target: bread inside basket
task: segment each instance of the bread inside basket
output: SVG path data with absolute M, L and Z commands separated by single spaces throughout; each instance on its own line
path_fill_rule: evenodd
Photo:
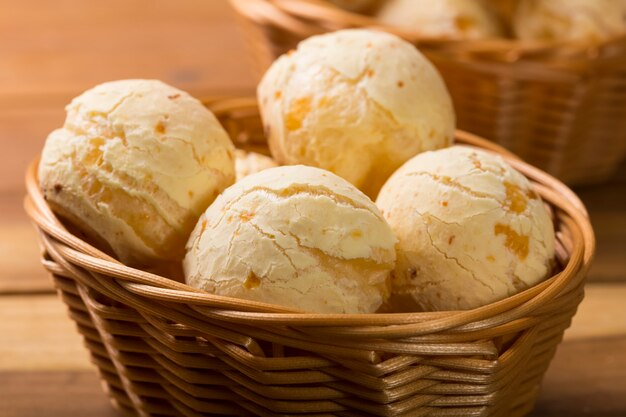
M 48 207 L 37 185 L 35 161 L 27 175 L 28 195 L 24 204 L 38 231 L 43 251 L 42 260 L 79 330 L 115 406 L 125 411 L 142 415 L 200 416 L 209 415 L 371 415 L 375 416 L 424 415 L 524 416 L 532 407 L 542 377 L 583 295 L 584 279 L 594 251 L 594 236 L 582 202 L 563 184 L 492 143 L 459 130 L 456 141 L 498 153 L 533 182 L 533 186 L 551 208 L 557 233 L 558 272 L 546 281 L 519 294 L 474 310 L 418 313 L 344 315 L 291 312 L 283 307 L 211 295 L 178 282 L 125 266 L 67 231 Z M 263 152 L 266 145 L 255 99 L 206 99 L 206 103 L 240 147 Z

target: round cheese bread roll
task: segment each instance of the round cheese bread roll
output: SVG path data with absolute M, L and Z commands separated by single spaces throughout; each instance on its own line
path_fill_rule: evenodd
M 277 167 L 276 162 L 271 158 L 255 152 L 250 152 L 239 149 L 235 149 L 235 162 L 236 180 L 238 181 L 247 176 L 261 171 L 268 168 Z
M 620 1 L 612 0 L 520 0 L 513 22 L 514 31 L 517 37 L 523 40 L 556 41 L 563 41 L 578 40 L 594 42 L 605 40 L 626 32 L 626 24 L 623 18 L 623 7 Z
M 410 309 L 437 310 L 459 310 L 475 308 L 505 298 L 538 283 L 550 274 L 555 251 L 555 237 L 552 221 L 539 196 L 533 191 L 528 180 L 498 156 L 468 147 L 456 146 L 447 149 L 424 153 L 413 158 L 400 168 L 382 188 L 377 203 L 398 238 L 397 251 L 398 258 L 392 290 L 397 301 Z
M 297 50 L 280 57 L 265 74 L 258 89 L 261 113 L 273 158 L 281 165 L 302 164 L 324 168 L 346 179 L 373 198 L 388 176 L 404 162 L 419 152 L 445 147 L 451 143 L 455 125 L 455 118 L 450 96 L 441 77 L 429 61 L 412 45 L 393 35 L 371 30 L 344 30 L 310 38 L 300 43 Z
M 63 128 L 51 132 L 45 143 L 38 172 L 41 189 L 53 210 L 107 249 L 113 251 L 121 261 L 135 265 L 151 265 L 172 261 L 180 262 L 184 255 L 184 245 L 199 216 L 223 189 L 234 182 L 234 147 L 226 133 L 212 113 L 187 93 L 155 80 L 124 80 L 101 84 L 76 98 L 66 107 L 67 115 Z
M 496 14 L 492 11 L 491 6 L 480 0 L 390 0 L 380 12 L 378 17 L 385 23 L 419 31 L 424 36 L 437 38 L 458 39 L 476 39 L 503 36 L 503 31 Z
M 266 170 L 246 177 L 224 191 L 201 217 L 187 244 L 187 254 L 183 263 L 186 281 L 190 285 L 216 294 L 282 305 L 295 309 L 319 313 L 374 313 L 388 296 L 388 280 L 395 261 L 395 239 L 389 227 L 372 201 L 346 181 L 327 171 L 307 166 L 285 166 Z

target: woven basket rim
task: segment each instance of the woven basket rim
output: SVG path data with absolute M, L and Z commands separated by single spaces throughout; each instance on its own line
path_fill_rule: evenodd
M 304 37 L 342 28 L 355 28 L 364 27 L 381 30 L 395 34 L 414 43 L 439 49 L 471 54 L 486 54 L 498 60 L 515 61 L 522 58 L 547 59 L 554 57 L 581 55 L 588 59 L 594 59 L 601 55 L 600 51 L 615 44 L 626 43 L 626 32 L 598 42 L 574 41 L 532 41 L 509 38 L 455 39 L 422 36 L 418 31 L 385 24 L 374 17 L 364 15 L 342 9 L 327 1 L 313 0 L 229 0 L 236 11 L 257 23 L 269 23 Z M 323 24 L 332 24 L 333 29 L 323 28 Z
M 567 229 L 571 231 L 572 247 L 568 263 L 561 272 L 518 294 L 473 310 L 430 312 L 354 314 L 321 314 L 296 311 L 275 305 L 214 295 L 178 282 L 144 271 L 129 267 L 68 232 L 48 206 L 38 186 L 37 175 L 38 158 L 31 163 L 26 174 L 27 194 L 25 198 L 25 209 L 39 231 L 60 244 L 57 249 L 65 260 L 100 276 L 119 280 L 127 290 L 136 294 L 155 299 L 183 302 L 193 306 L 203 314 L 216 316 L 236 322 L 261 322 L 276 325 L 287 324 L 305 326 L 337 327 L 348 326 L 389 326 L 398 328 L 389 330 L 397 336 L 399 332 L 413 335 L 439 329 L 453 328 L 480 321 L 487 327 L 516 317 L 512 310 L 518 311 L 520 317 L 539 307 L 565 289 L 578 284 L 589 266 L 595 251 L 595 240 L 593 231 L 583 204 L 569 188 L 553 177 L 529 165 L 499 146 L 466 132 L 457 131 L 455 135 L 458 143 L 480 148 L 499 155 L 530 179 L 537 193 L 557 210 L 555 214 Z M 248 111 L 257 106 L 254 98 L 236 98 L 232 99 L 208 99 L 204 101 L 218 117 L 225 112 Z M 360 330 L 368 333 L 367 327 Z

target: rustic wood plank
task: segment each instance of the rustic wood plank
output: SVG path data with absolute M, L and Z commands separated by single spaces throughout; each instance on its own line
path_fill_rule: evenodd
M 612 337 L 601 337 L 567 341 L 561 344 L 544 379 L 540 396 L 534 411 L 530 417 L 617 417 L 626 416 L 626 353 L 626 335 Z
M 26 165 L 40 149 L 47 133 L 62 124 L 64 104 L 81 91 L 105 80 L 134 77 L 163 79 L 198 96 L 209 94 L 252 94 L 255 78 L 243 40 L 226 0 L 199 1 L 195 0 L 111 0 L 105 3 L 64 0 L 53 2 L 0 0 L 0 149 L 5 150 L 0 167 L 0 328 L 0 417 L 77 415 L 111 417 L 116 415 L 101 389 L 97 375 L 64 306 L 55 295 L 14 295 L 18 293 L 51 292 L 52 286 L 38 260 L 38 250 L 33 230 L 22 210 L 23 175 Z M 589 208 L 598 240 L 598 251 L 585 298 L 547 374 L 534 417 L 573 416 L 625 416 L 626 410 L 626 302 L 626 258 L 624 254 L 626 238 L 626 163 L 610 184 L 575 189 Z
M 0 221 L 0 256 L 3 272 L 0 276 L 0 294 L 31 293 L 53 292 L 52 282 L 40 262 L 40 253 L 37 243 L 37 236 L 34 227 L 25 220 L 12 223 Z
M 3 205 L 0 195 L 0 210 L 3 214 L 3 218 L 0 221 L 0 262 L 3 266 L 3 272 L 0 276 L 0 293 L 33 292 L 41 292 L 50 291 L 51 283 L 40 263 L 36 235 L 30 222 L 22 212 L 21 203 L 21 198 L 13 197 L 10 203 L 12 208 L 5 211 L 12 217 L 11 223 L 4 218 L 4 208 L 10 204 Z M 621 237 L 608 239 L 598 233 L 598 252 L 588 278 L 588 282 L 605 282 L 609 283 L 626 282 L 626 258 L 624 254 L 624 243 L 626 239 L 626 229 Z
M 584 339 L 595 339 L 619 337 L 626 337 L 626 283 L 589 283 L 585 290 L 585 298 L 579 306 L 571 327 L 565 332 L 564 341 L 576 341 Z M 626 367 L 624 373 L 626 379 Z
M 626 337 L 610 339 L 595 339 L 564 342 L 560 347 L 546 375 L 537 405 L 529 417 L 620 417 L 626 415 L 626 386 L 623 382 L 625 377 L 626 355 L 621 354 L 626 348 Z M 73 416 L 108 417 L 119 416 L 111 406 L 101 387 L 96 373 L 88 371 L 11 371 L 0 373 L 0 414 L 4 417 L 38 417 L 43 415 L 51 417 Z M 605 349 L 606 342 L 610 343 L 613 348 Z M 582 356 L 593 360 L 580 360 Z
M 107 80 L 125 78 L 158 78 L 193 91 L 228 91 L 250 89 L 254 78 L 239 28 L 234 23 L 233 12 L 226 0 L 209 1 L 179 0 L 175 2 L 164 0 L 110 0 L 106 2 L 89 2 L 70 0 L 47 2 L 35 0 L 0 0 L 0 100 L 12 102 L 41 96 L 58 97 L 64 104 L 69 94 L 73 95 L 93 85 Z
M 0 167 L 0 193 L 11 193 L 14 198 L 13 205 L 7 209 L 13 211 L 17 209 L 21 212 L 21 199 L 24 191 L 24 177 L 27 165 L 40 153 L 48 133 L 63 124 L 64 115 L 63 104 L 57 108 L 51 108 L 24 110 L 0 110 L 0 149 L 10 151 L 10 157 L 3 158 Z M 2 212 L 5 217 L 5 208 Z
M 119 417 L 122 415 L 115 411 L 101 387 L 96 372 L 86 371 L 78 371 L 52 372 L 48 371 L 20 372 L 0 372 L 0 415 L 4 417 L 39 417 L 43 416 L 54 417 L 79 416 L 100 417 Z
M 8 293 L 49 291 L 51 285 L 36 258 L 37 249 L 28 222 L 22 211 L 23 175 L 27 164 L 39 152 L 47 134 L 63 122 L 63 105 L 82 90 L 104 80 L 135 76 L 161 78 L 201 95 L 210 92 L 253 93 L 255 78 L 247 61 L 247 51 L 226 1 L 199 2 L 192 0 L 183 0 L 174 3 L 161 0 L 111 1 L 106 6 L 96 3 L 67 0 L 48 4 L 33 0 L 20 1 L 0 0 L 0 147 L 11 154 L 0 165 L 0 211 L 2 218 L 0 225 L 0 262 L 8 267 L 0 277 L 0 292 Z M 622 242 L 626 241 L 626 185 L 623 167 L 614 184 L 580 188 L 581 197 L 589 206 L 598 238 L 598 253 L 589 277 L 590 281 L 626 281 L 626 259 Z
M 54 295 L 33 296 L 29 295 L 0 297 L 0 317 L 4 317 L 0 324 L 0 334 L 5 335 L 0 346 L 0 369 L 48 369 L 61 363 L 61 369 L 83 369 L 88 366 L 85 355 L 75 355 L 76 352 L 82 352 L 80 341 L 61 301 Z M 626 336 L 626 292 L 626 284 L 591 284 L 587 287 L 585 299 L 581 304 L 572 326 L 565 334 L 565 341 L 620 336 Z M 41 351 L 40 357 L 35 358 L 30 354 L 35 351 Z M 68 354 L 68 347 L 73 350 Z M 63 360 L 64 355 L 69 357 Z
M 100 417 L 115 415 L 100 388 L 95 370 L 88 362 L 86 354 L 61 302 L 54 296 L 0 296 L 0 333 L 3 337 L 0 341 L 0 416 L 45 416 L 85 415 Z M 626 415 L 626 354 L 626 304 L 626 284 L 595 284 L 588 287 L 587 294 L 574 321 L 558 351 L 545 379 L 539 401 L 532 417 L 581 416 L 612 417 Z M 70 397 L 72 401 L 59 401 Z
M 50 291 L 51 285 L 38 260 L 38 250 L 30 224 L 22 210 L 23 178 L 26 166 L 40 150 L 48 133 L 62 124 L 64 116 L 63 108 L 72 97 L 95 84 L 112 79 L 134 77 L 159 78 L 185 89 L 198 96 L 213 94 L 249 94 L 254 88 L 254 80 L 240 32 L 233 19 L 232 11 L 225 0 L 206 2 L 187 0 L 172 2 L 156 0 L 112 1 L 105 4 L 66 0 L 52 4 L 33 0 L 20 1 L 0 0 L 0 147 L 9 153 L 0 166 L 0 264 L 4 265 L 0 278 L 0 293 L 39 292 Z
M 68 318 L 65 306 L 55 295 L 29 295 L 27 296 L 4 296 L 0 297 L 0 342 L 0 375 L 9 370 L 35 370 L 39 371 L 52 370 L 59 370 L 68 371 L 94 369 L 89 361 L 88 354 L 82 345 L 82 339 L 76 330 L 73 322 Z
M 29 111 L 23 110 L 14 110 L 0 111 L 0 149 L 8 149 L 11 155 L 0 164 L 0 262 L 4 267 L 3 274 L 0 274 L 0 293 L 9 293 L 31 291 L 35 292 L 50 291 L 50 282 L 39 264 L 38 251 L 30 223 L 23 211 L 22 204 L 24 194 L 23 177 L 27 165 L 40 150 L 48 132 L 61 124 L 63 119 L 63 106 L 53 108 L 44 106 L 40 108 L 36 107 Z M 626 282 L 626 256 L 624 256 L 626 237 L 626 181 L 621 181 L 618 177 L 613 183 L 576 189 L 588 207 L 598 242 L 596 258 L 589 274 L 589 282 Z
M 23 191 L 18 190 L 11 192 L 0 193 L 0 255 L 0 262 L 3 266 L 3 274 L 0 274 L 0 293 L 33 292 L 50 291 L 51 287 L 50 281 L 40 264 L 36 235 L 30 222 L 24 213 L 22 207 Z M 626 240 L 626 213 L 626 209 L 623 213 L 615 212 L 600 214 L 596 211 L 591 212 L 598 242 L 598 247 L 596 256 L 588 277 L 588 282 L 626 282 L 626 260 L 624 244 Z M 626 194 L 626 186 L 623 192 Z
M 81 340 L 67 314 L 65 307 L 56 295 L 19 295 L 0 297 L 0 336 L 0 370 L 44 370 L 53 369 L 74 370 L 90 369 L 90 365 Z M 585 298 L 581 304 L 571 327 L 566 331 L 564 341 L 573 343 L 582 340 L 596 340 L 626 337 L 626 284 L 590 284 L 587 288 Z M 626 367 L 621 371 L 626 380 Z M 606 346 L 609 351 L 614 348 L 610 345 Z

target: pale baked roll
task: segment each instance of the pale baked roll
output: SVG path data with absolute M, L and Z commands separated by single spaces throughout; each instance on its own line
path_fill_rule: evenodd
M 624 7 L 620 0 L 520 0 L 513 22 L 514 33 L 519 39 L 526 40 L 549 41 L 578 41 L 599 42 L 624 33 L 626 29 L 626 23 L 624 19 Z
M 513 295 L 538 283 L 550 275 L 555 251 L 555 235 L 551 218 L 538 194 L 534 192 L 528 180 L 498 156 L 465 146 L 455 146 L 450 148 L 418 155 L 402 166 L 389 180 L 381 190 L 377 203 L 398 239 L 397 250 L 398 257 L 392 291 L 395 297 L 405 308 L 421 310 L 461 310 L 475 308 Z
M 447 146 L 452 142 L 455 125 L 455 117 L 450 96 L 440 75 L 431 63 L 412 45 L 391 34 L 369 30 L 343 30 L 336 32 L 312 37 L 300 43 L 297 50 L 280 57 L 265 74 L 258 88 L 258 96 L 261 113 L 272 155 L 280 165 L 301 164 L 314 166 L 329 170 L 349 181 L 373 198 L 389 175 L 404 162 L 418 153 Z
M 286 166 L 268 169 L 246 177 L 224 191 L 202 216 L 189 239 L 184 264 L 185 277 L 188 284 L 215 294 L 282 305 L 293 309 L 319 313 L 374 313 L 388 297 L 389 277 L 395 262 L 395 236 L 372 201 L 348 182 L 329 172 L 317 168 L 302 166 Z
M 153 265 L 165 262 L 180 262 L 184 254 L 184 245 L 199 216 L 223 189 L 234 182 L 234 146 L 214 115 L 197 100 L 185 92 L 155 80 L 124 80 L 102 84 L 87 91 L 73 100 L 66 108 L 67 116 L 63 127 L 51 133 L 46 141 L 39 166 L 39 182 L 46 199 L 53 210 L 76 226 L 94 240 L 113 252 L 124 262 L 135 265 Z
M 503 30 L 493 6 L 482 0 L 391 0 L 381 9 L 378 16 L 381 21 L 387 24 L 417 31 L 424 37 L 452 39 L 477 39 L 503 36 Z

